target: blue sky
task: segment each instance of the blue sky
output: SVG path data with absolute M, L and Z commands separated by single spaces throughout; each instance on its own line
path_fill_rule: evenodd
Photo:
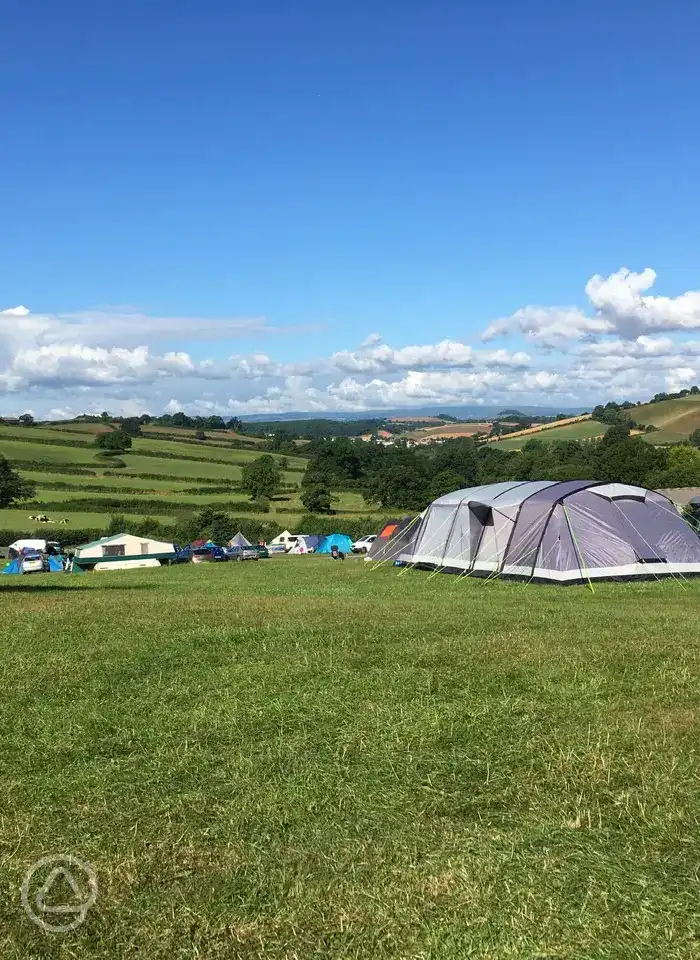
M 171 406 L 227 412 L 377 408 L 442 402 L 576 404 L 622 395 L 634 398 L 700 380 L 697 224 L 700 220 L 697 39 L 700 8 L 692 3 L 506 1 L 490 5 L 453 2 L 320 3 L 129 0 L 102 3 L 1 0 L 0 110 L 4 144 L 0 152 L 0 311 L 0 362 L 3 412 L 161 409 Z M 584 290 L 594 275 L 615 277 L 595 303 Z M 493 322 L 516 316 L 486 343 L 481 337 Z

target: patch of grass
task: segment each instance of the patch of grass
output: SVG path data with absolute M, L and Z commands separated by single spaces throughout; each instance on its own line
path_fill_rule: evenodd
M 88 435 L 75 431 L 68 432 L 64 431 L 57 432 L 54 428 L 43 426 L 24 427 L 12 425 L 0 425 L 0 444 L 6 439 L 11 440 L 23 440 L 31 442 L 33 438 L 49 440 L 59 440 L 63 442 L 74 440 L 79 444 L 89 443 L 93 439 Z
M 131 476 L 122 472 L 115 476 L 103 477 L 71 477 L 66 475 L 45 473 L 37 471 L 30 471 L 21 469 L 21 475 L 26 477 L 41 485 L 39 494 L 43 496 L 43 489 L 60 489 L 60 487 L 54 488 L 55 484 L 71 483 L 84 489 L 88 495 L 92 495 L 93 489 L 98 489 L 102 486 L 122 488 L 126 493 L 130 490 L 151 490 L 155 493 L 176 493 L 182 490 L 185 485 L 181 481 L 142 479 Z
M 658 432 L 652 433 L 645 436 L 646 441 L 657 444 L 681 442 L 697 429 L 700 429 L 700 395 L 690 395 L 684 398 L 678 398 L 640 406 L 631 411 L 632 415 L 639 423 L 652 424 L 659 428 Z
M 0 441 L 0 453 L 10 460 L 39 460 L 53 463 L 91 465 L 96 464 L 95 455 L 98 451 L 94 446 L 80 447 L 33 443 L 29 440 L 16 440 L 1 436 Z M 64 441 L 67 437 L 58 437 Z
M 492 442 L 500 449 L 507 449 L 516 450 L 520 449 L 530 440 L 535 440 L 545 442 L 576 440 L 588 439 L 602 436 L 608 430 L 608 425 L 586 419 L 577 423 L 564 425 L 560 427 L 553 427 L 526 435 L 509 439 L 507 436 L 500 440 Z
M 70 433 L 94 435 L 110 430 L 114 429 L 114 425 L 110 423 L 98 423 L 69 421 L 67 422 L 59 422 L 50 424 L 50 429 L 61 434 Z
M 53 508 L 44 509 L 39 501 L 35 504 L 28 504 L 20 509 L 0 509 L 0 530 L 17 530 L 22 531 L 30 529 L 48 531 L 47 536 L 61 541 L 61 532 L 73 529 L 89 529 L 94 528 L 105 529 L 109 523 L 111 514 L 107 512 L 83 512 L 65 511 Z M 28 520 L 30 516 L 43 514 L 45 513 L 54 520 L 66 519 L 70 522 L 65 525 L 56 523 L 50 524 L 43 524 Z M 175 516 L 158 514 L 157 519 L 164 523 L 175 522 Z M 132 514 L 129 510 L 129 517 L 134 520 L 143 518 L 145 514 Z
M 200 444 L 180 443 L 174 440 L 146 438 L 134 438 L 132 450 L 136 453 L 143 450 L 179 455 L 185 458 L 211 455 L 221 460 L 226 460 L 238 465 L 250 462 L 261 455 L 259 451 L 232 448 L 218 445 L 214 446 L 205 442 Z M 301 458 L 287 457 L 288 462 L 290 467 L 305 468 L 307 462 Z M 279 455 L 271 454 L 275 459 L 279 459 Z
M 700 730 L 700 582 L 600 585 L 595 591 L 466 580 L 304 557 L 250 563 L 54 577 L 0 578 L 7 629 L 0 637 L 2 756 L 0 946 L 3 960 L 57 957 L 256 958 L 267 960 L 462 960 L 466 958 L 687 958 L 698 957 L 697 865 L 700 859 L 697 747 Z M 96 905 L 76 933 L 49 938 L 28 922 L 18 900 L 25 870 L 42 855 L 66 851 L 93 863 L 100 887 Z

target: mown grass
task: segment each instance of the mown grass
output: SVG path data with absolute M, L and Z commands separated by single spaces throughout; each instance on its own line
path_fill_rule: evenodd
M 91 446 L 82 447 L 78 446 L 57 446 L 59 445 L 33 443 L 29 440 L 16 440 L 5 435 L 0 438 L 0 453 L 8 459 L 49 461 L 56 464 L 76 463 L 82 465 L 87 465 L 95 462 L 96 449 Z M 69 438 L 64 436 L 59 438 L 65 440 Z
M 143 450 L 173 454 L 185 458 L 194 456 L 199 457 L 211 456 L 217 459 L 226 460 L 239 465 L 250 462 L 261 455 L 260 451 L 233 448 L 209 444 L 204 441 L 196 444 L 179 442 L 174 440 L 147 438 L 134 438 L 132 450 L 136 453 Z M 304 468 L 307 461 L 297 457 L 286 457 L 290 467 Z M 274 459 L 280 459 L 279 455 L 273 454 Z
M 133 490 L 139 491 L 150 490 L 156 493 L 168 493 L 175 494 L 187 487 L 187 483 L 173 479 L 167 480 L 142 479 L 120 472 L 115 476 L 104 476 L 89 477 L 47 473 L 22 469 L 21 474 L 39 485 L 38 496 L 44 496 L 44 490 L 59 490 L 61 484 L 68 483 L 81 486 L 85 491 L 87 495 L 91 495 L 102 487 L 121 487 L 127 493 Z M 197 481 L 193 480 L 191 486 L 197 486 Z M 79 494 L 73 492 L 74 496 Z
M 53 508 L 44 509 L 38 501 L 36 504 L 29 504 L 20 509 L 0 509 L 0 529 L 18 531 L 36 530 L 38 536 L 54 539 L 60 542 L 63 534 L 70 530 L 105 529 L 110 521 L 110 512 L 72 511 Z M 66 525 L 31 522 L 28 517 L 45 513 L 54 520 L 66 519 L 70 522 Z M 175 523 L 176 516 L 167 514 L 163 515 L 159 514 L 157 519 L 164 523 Z M 143 519 L 146 515 L 142 512 L 135 514 L 128 511 L 130 519 Z
M 521 449 L 530 440 L 549 442 L 588 439 L 602 436 L 608 429 L 607 425 L 589 420 L 563 426 L 549 428 L 526 435 L 509 439 L 506 435 L 502 440 L 492 441 L 497 448 L 510 450 Z
M 700 794 L 698 787 L 700 582 L 600 585 L 595 592 L 437 577 L 318 557 L 83 576 L 28 577 L 0 583 L 7 628 L 0 639 L 2 767 L 0 782 L 0 955 L 4 958 L 200 958 L 461 960 L 465 958 L 690 958 L 700 956 L 698 897 Z M 70 852 L 92 863 L 100 885 L 97 903 L 77 932 L 49 937 L 29 923 L 18 900 L 25 870 L 42 855 Z

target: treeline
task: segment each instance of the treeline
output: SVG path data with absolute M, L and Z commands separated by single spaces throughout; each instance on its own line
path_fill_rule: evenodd
M 342 420 L 319 418 L 282 421 L 243 421 L 237 431 L 250 435 L 264 436 L 273 435 L 277 438 L 290 440 L 303 439 L 312 440 L 327 437 L 354 437 L 367 433 L 371 433 L 385 426 L 385 420 L 375 418 L 365 419 Z
M 169 516 L 180 514 L 191 514 L 197 509 L 197 505 L 190 502 L 177 501 L 170 498 L 141 498 L 137 496 L 105 497 L 94 497 L 85 496 L 57 501 L 37 497 L 33 502 L 23 501 L 16 504 L 17 509 L 30 509 L 41 512 L 74 513 L 109 513 L 122 512 L 131 514 Z M 225 501 L 212 501 L 210 505 L 220 510 L 235 509 L 242 512 L 261 512 L 255 503 L 245 500 Z
M 369 505 L 418 511 L 436 498 L 460 488 L 503 481 L 584 479 L 621 482 L 657 489 L 661 488 L 700 485 L 700 451 L 690 443 L 659 449 L 638 437 L 631 437 L 628 425 L 616 422 L 600 440 L 546 442 L 531 438 L 519 451 L 498 449 L 495 445 L 479 445 L 470 438 L 455 439 L 429 450 L 388 447 L 341 440 L 314 443 L 312 457 L 301 489 L 358 490 Z
M 180 519 L 173 525 L 164 524 L 153 517 L 140 519 L 123 515 L 112 515 L 106 533 L 127 533 L 158 538 L 184 546 L 196 539 L 207 538 L 218 544 L 224 544 L 239 531 L 253 544 L 262 540 L 269 542 L 285 529 L 279 522 L 246 517 L 211 508 L 207 508 L 194 515 Z M 342 531 L 354 540 L 377 531 L 384 521 L 384 517 L 370 516 L 339 520 L 307 514 L 295 522 L 294 527 L 299 533 L 324 535 Z M 13 534 L 13 539 L 17 538 L 19 534 Z M 97 536 L 105 536 L 104 531 Z M 62 542 L 69 542 L 64 538 Z

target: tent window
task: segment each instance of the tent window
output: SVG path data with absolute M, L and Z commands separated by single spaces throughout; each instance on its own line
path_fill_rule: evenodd
M 646 549 L 641 555 L 636 549 L 635 552 L 638 563 L 664 563 L 668 562 L 665 556 L 654 555 L 650 549 Z
M 141 542 L 141 555 L 145 555 L 149 553 L 149 544 L 146 542 Z
M 469 503 L 469 509 L 474 516 L 482 526 L 493 526 L 494 524 L 492 508 L 483 504 L 477 503 Z

